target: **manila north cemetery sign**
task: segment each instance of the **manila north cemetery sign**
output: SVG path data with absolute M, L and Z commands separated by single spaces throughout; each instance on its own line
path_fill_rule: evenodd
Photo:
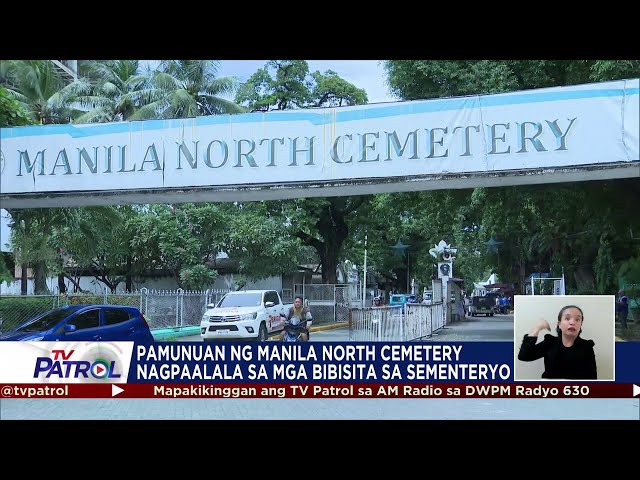
M 163 203 L 241 201 L 368 194 L 387 192 L 547 183 L 640 177 L 639 132 L 639 79 L 486 95 L 343 107 L 98 124 L 29 126 L 0 129 L 0 208 L 17 208 L 103 205 L 133 203 Z

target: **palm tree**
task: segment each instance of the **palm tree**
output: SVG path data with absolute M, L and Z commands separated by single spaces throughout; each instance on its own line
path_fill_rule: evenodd
M 79 112 L 69 107 L 63 89 L 65 82 L 51 61 L 47 60 L 21 60 L 3 62 L 2 72 L 9 85 L 7 90 L 31 115 L 36 124 L 55 124 L 68 123 Z
M 222 97 L 233 97 L 238 85 L 237 79 L 233 77 L 217 77 L 220 65 L 220 61 L 210 60 L 172 60 L 160 62 L 159 70 L 150 73 L 150 80 L 153 90 L 146 92 L 146 105 L 142 107 L 133 115 L 131 119 L 166 118 L 186 118 L 204 115 L 227 114 L 245 112 L 243 108 L 232 101 Z
M 140 106 L 148 85 L 148 78 L 140 72 L 139 60 L 112 60 L 102 61 L 91 60 L 80 63 L 83 76 L 73 83 L 64 88 L 63 94 L 71 106 L 73 104 L 85 112 L 74 119 L 74 123 L 95 123 L 124 121 L 129 120 Z

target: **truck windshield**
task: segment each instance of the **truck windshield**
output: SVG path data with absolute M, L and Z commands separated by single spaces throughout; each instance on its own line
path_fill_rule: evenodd
M 236 293 L 234 294 L 229 294 L 224 297 L 217 306 L 222 308 L 227 307 L 241 307 L 260 306 L 262 302 L 262 293 Z

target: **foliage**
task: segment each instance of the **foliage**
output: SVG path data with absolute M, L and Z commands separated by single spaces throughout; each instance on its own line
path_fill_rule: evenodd
M 186 289 L 195 290 L 203 289 L 212 284 L 218 275 L 216 271 L 209 268 L 204 265 L 195 265 L 195 266 L 184 268 L 180 271 L 180 279 L 181 283 Z
M 633 284 L 638 286 L 636 288 L 640 289 L 640 256 L 637 256 L 621 262 L 620 267 L 618 271 L 618 275 L 621 280 L 623 285 Z M 637 296 L 640 297 L 640 294 Z
M 252 111 L 283 110 L 293 108 L 304 108 L 310 101 L 310 92 L 311 84 L 308 78 L 309 70 L 307 62 L 302 60 L 290 60 L 278 61 L 272 60 L 250 77 L 239 89 L 235 99 L 236 103 L 243 105 Z
M 11 95 L 7 89 L 0 85 L 0 127 L 17 126 L 22 126 L 29 125 L 33 123 L 30 117 L 27 110 L 23 108 L 15 98 Z
M 610 242 L 606 233 L 603 233 L 600 238 L 600 244 L 594 264 L 594 271 L 596 279 L 596 285 L 598 294 L 610 294 L 616 291 L 614 266 L 613 261 Z
M 58 254 L 56 263 L 52 269 L 53 273 L 78 281 L 81 274 L 88 272 L 92 272 L 95 278 L 114 293 L 127 274 L 125 268 L 128 252 L 128 245 L 125 229 L 123 213 L 127 207 L 90 207 L 80 209 L 73 209 L 68 217 L 64 221 L 53 226 L 50 244 Z
M 162 62 L 158 70 L 149 73 L 148 88 L 141 97 L 143 105 L 129 118 L 134 119 L 165 118 L 186 118 L 207 115 L 239 113 L 245 111 L 238 105 L 226 98 L 234 94 L 237 88 L 237 80 L 233 77 L 217 77 L 220 62 L 212 60 L 167 60 Z
M 618 61 L 606 60 L 392 60 L 385 62 L 384 67 L 388 77 L 387 81 L 392 93 L 402 99 L 409 100 L 467 95 L 475 95 L 604 81 L 629 78 L 637 78 L 640 74 L 640 60 Z
M 280 274 L 288 274 L 296 271 L 301 259 L 301 242 L 293 236 L 287 234 L 285 218 L 276 211 L 270 211 L 268 202 L 248 202 L 244 203 L 228 204 L 227 211 L 228 224 L 226 230 L 225 252 L 239 263 L 239 272 L 248 279 L 256 280 Z
M 495 271 L 503 282 L 522 284 L 526 276 L 533 272 L 552 272 L 555 276 L 564 270 L 567 282 L 567 292 L 610 292 L 616 282 L 615 273 L 623 261 L 639 254 L 640 243 L 633 239 L 633 231 L 640 232 L 640 219 L 630 214 L 640 202 L 640 181 L 636 178 L 605 181 L 577 182 L 568 184 L 538 185 L 498 188 L 485 188 L 467 191 L 451 203 L 444 201 L 442 192 L 425 192 L 418 194 L 420 201 L 411 214 L 416 225 L 440 225 L 445 231 L 441 237 L 455 239 L 455 246 L 459 248 L 456 270 L 464 277 L 474 281 L 483 280 L 480 272 Z M 388 83 L 393 94 L 405 100 L 466 95 L 474 95 L 640 77 L 640 61 L 596 60 L 433 60 L 393 60 L 384 62 Z M 496 252 L 487 252 L 482 245 L 492 237 L 502 242 Z M 447 211 L 449 227 L 434 221 L 434 211 Z M 413 230 L 409 228 L 403 235 L 410 236 Z
M 203 204 L 199 205 L 186 204 L 181 206 L 153 205 L 128 220 L 127 225 L 131 235 L 129 245 L 133 257 L 150 273 L 157 271 L 168 270 L 179 284 L 181 288 L 185 288 L 180 273 L 183 269 L 189 269 L 214 259 L 221 242 L 214 232 L 219 232 L 224 224 L 224 218 L 216 205 Z M 203 278 L 199 274 L 198 279 Z
M 328 70 L 323 73 L 317 71 L 310 74 L 308 63 L 303 60 L 272 60 L 250 77 L 239 89 L 235 99 L 237 103 L 245 106 L 252 111 L 264 111 L 316 107 L 330 107 L 367 104 L 368 99 L 365 91 L 338 76 L 336 72 Z
M 0 252 L 0 285 L 5 282 L 9 285 L 13 280 L 14 276 L 10 269 L 10 266 L 7 261 L 7 256 L 4 252 Z
M 272 60 L 256 72 L 239 88 L 235 101 L 252 111 L 262 111 L 363 104 L 367 102 L 366 92 L 356 87 L 329 70 L 323 74 L 319 72 L 309 73 L 308 62 L 301 60 Z M 322 277 L 324 283 L 336 283 L 336 267 L 344 257 L 343 246 L 349 237 L 352 222 L 357 222 L 359 208 L 365 208 L 369 200 L 364 197 L 302 198 L 287 202 L 266 202 L 271 216 L 269 220 L 277 218 L 278 227 L 291 238 L 297 238 L 305 245 L 314 249 L 322 265 Z M 288 251 L 302 252 L 300 243 L 296 241 Z M 284 250 L 274 252 L 281 257 Z M 253 265 L 257 261 L 253 257 Z
M 34 209 L 11 212 L 14 222 L 12 237 L 17 261 L 33 264 L 38 272 L 38 291 L 42 291 L 43 271 L 73 277 L 91 268 L 106 286 L 116 285 L 127 275 L 170 271 L 181 285 L 191 288 L 211 282 L 224 263 L 220 253 L 228 253 L 237 264 L 243 281 L 294 271 L 299 263 L 320 260 L 325 281 L 334 280 L 335 265 L 348 257 L 360 265 L 367 235 L 368 268 L 403 284 L 407 271 L 427 286 L 437 270 L 427 250 L 442 239 L 458 248 L 454 275 L 467 279 L 467 286 L 495 271 L 503 282 L 521 284 L 530 272 L 566 272 L 568 292 L 610 293 L 618 282 L 640 283 L 636 263 L 640 257 L 640 217 L 633 214 L 640 203 L 639 178 L 560 184 L 400 193 L 371 196 L 298 199 L 289 201 L 114 208 L 111 215 L 83 209 Z M 123 120 L 141 118 L 167 118 L 240 112 L 246 109 L 258 111 L 365 104 L 367 94 L 331 71 L 311 73 L 305 60 L 270 61 L 238 89 L 234 103 L 227 99 L 236 94 L 237 79 L 217 77 L 218 61 L 164 61 L 158 70 L 141 75 L 137 60 L 81 61 L 82 78 L 66 88 L 49 61 L 2 61 L 0 72 L 12 87 L 0 89 L 0 125 Z M 393 60 L 384 63 L 392 93 L 405 100 L 500 92 L 640 77 L 639 60 Z M 395 256 L 390 247 L 399 240 L 410 246 L 405 257 Z M 488 251 L 486 243 L 491 237 L 502 242 L 495 251 Z
M 23 109 L 27 110 L 35 124 L 54 124 L 69 123 L 79 112 L 69 106 L 65 95 L 67 91 L 63 89 L 64 81 L 52 62 L 48 60 L 22 60 L 18 61 L 5 61 L 7 76 L 12 85 L 8 90 Z
M 335 71 L 328 70 L 323 73 L 316 71 L 311 74 L 313 80 L 310 93 L 312 106 L 317 107 L 337 107 L 351 105 L 360 105 L 368 103 L 368 98 L 365 90 L 356 87 L 352 84 L 339 76 Z
M 112 60 L 104 61 L 88 60 L 81 64 L 83 75 L 78 80 L 64 88 L 67 103 L 74 105 L 83 112 L 74 119 L 74 123 L 93 123 L 123 121 L 130 119 L 138 109 L 144 105 L 144 96 L 148 89 L 148 78 L 140 73 L 139 60 Z

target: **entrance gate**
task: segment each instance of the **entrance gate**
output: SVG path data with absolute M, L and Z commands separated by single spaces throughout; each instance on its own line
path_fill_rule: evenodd
M 0 128 L 0 208 L 76 207 L 119 204 L 227 202 L 358 195 L 421 190 L 454 189 L 639 177 L 640 78 L 608 82 L 538 89 L 497 94 L 279 112 L 205 116 L 164 121 L 156 120 L 94 124 L 66 124 Z

